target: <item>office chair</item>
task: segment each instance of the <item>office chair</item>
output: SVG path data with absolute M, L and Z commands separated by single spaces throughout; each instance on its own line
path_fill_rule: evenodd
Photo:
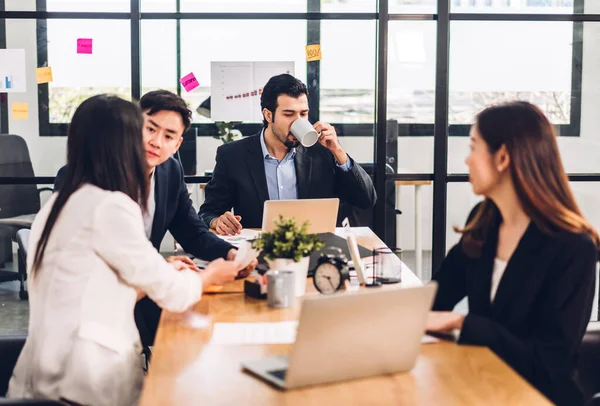
M 600 406 L 600 394 L 597 394 L 595 395 L 585 403 L 585 406 Z
M 0 337 L 0 395 L 5 396 L 12 373 L 26 340 L 26 336 L 18 335 L 20 336 L 8 336 Z M 9 399 L 0 397 L 0 406 L 4 405 L 8 406 L 68 406 L 60 401 L 44 400 L 18 399 Z
M 5 262 L 12 259 L 12 246 L 11 241 L 16 241 L 16 232 L 23 228 L 30 228 L 34 218 L 41 206 L 40 195 L 41 191 L 53 191 L 52 187 L 38 189 L 36 184 L 23 184 L 21 185 L 0 185 L 0 266 Z M 22 137 L 15 135 L 1 134 L 0 139 L 0 177 L 33 177 L 34 173 L 27 145 Z M 19 280 L 20 284 L 19 296 L 23 300 L 27 300 L 27 293 L 25 288 L 26 272 L 24 268 L 19 267 L 18 272 L 14 272 L 6 269 L 0 271 L 0 282 Z
M 578 357 L 578 367 L 579 381 L 584 392 L 586 398 L 597 403 L 588 403 L 591 405 L 600 405 L 600 322 L 590 322 L 582 341 Z
M 600 406 L 600 321 L 589 322 L 581 344 L 578 356 L 578 364 L 577 369 L 579 381 L 583 390 L 586 399 L 589 399 L 585 406 Z M 600 317 L 600 301 L 598 304 L 598 314 Z M 597 282 L 600 284 L 600 280 Z
M 391 247 L 396 247 L 395 236 L 395 232 L 396 216 L 400 215 L 402 211 L 395 209 L 395 187 L 393 182 L 386 182 L 386 187 L 384 196 L 378 196 L 378 199 L 385 198 L 385 213 L 386 223 L 391 221 L 390 219 L 394 220 L 386 232 L 384 242 Z M 342 200 L 340 204 L 338 224 L 347 216 L 351 226 L 365 226 L 373 228 L 373 209 L 362 209 L 355 207 Z M 375 164 L 371 163 L 361 163 L 359 164 L 371 178 L 374 183 L 375 171 Z M 386 174 L 394 174 L 395 172 L 389 164 L 386 164 Z

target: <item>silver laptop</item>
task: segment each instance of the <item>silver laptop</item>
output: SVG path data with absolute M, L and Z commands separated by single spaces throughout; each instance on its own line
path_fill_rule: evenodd
M 299 321 L 296 339 L 289 356 L 274 357 L 242 363 L 243 369 L 282 389 L 288 389 L 406 371 L 411 370 L 415 364 L 424 332 L 426 320 L 438 285 L 433 282 L 425 286 L 408 288 L 379 289 L 327 296 L 311 296 L 304 299 Z
M 262 226 L 262 231 L 270 232 L 275 229 L 275 220 L 278 220 L 280 215 L 285 218 L 289 218 L 293 217 L 298 226 L 302 225 L 305 221 L 309 221 L 308 233 L 322 233 L 335 231 L 339 205 L 339 199 L 335 198 L 327 198 L 323 199 L 309 199 L 287 200 L 269 200 L 265 201 L 264 206 Z

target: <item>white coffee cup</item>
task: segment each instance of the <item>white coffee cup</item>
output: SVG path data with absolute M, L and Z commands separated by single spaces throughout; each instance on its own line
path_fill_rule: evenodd
M 311 147 L 317 142 L 320 135 L 313 127 L 311 123 L 307 119 L 299 118 L 293 122 L 290 129 L 292 133 L 299 142 L 305 147 Z

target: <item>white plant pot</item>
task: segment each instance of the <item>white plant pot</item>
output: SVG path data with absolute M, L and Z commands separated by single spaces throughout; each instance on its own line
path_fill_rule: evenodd
M 295 291 L 296 297 L 302 297 L 305 293 L 309 262 L 310 257 L 307 256 L 302 258 L 299 262 L 295 262 L 293 259 L 281 258 L 277 258 L 273 260 L 267 260 L 268 265 L 270 270 L 289 270 L 295 272 Z

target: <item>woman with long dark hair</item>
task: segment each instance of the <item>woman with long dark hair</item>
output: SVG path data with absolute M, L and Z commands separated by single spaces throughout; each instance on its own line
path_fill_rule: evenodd
M 134 320 L 134 304 L 145 293 L 164 309 L 177 312 L 184 311 L 200 300 L 203 286 L 222 283 L 235 279 L 239 264 L 222 260 L 215 261 L 201 274 L 181 266 L 176 269 L 165 261 L 146 238 L 142 214 L 146 207 L 148 191 L 148 175 L 142 140 L 142 114 L 134 104 L 113 96 L 99 95 L 84 101 L 75 112 L 68 133 L 68 166 L 63 186 L 39 212 L 32 226 L 28 264 L 30 311 L 28 338 L 13 373 L 8 392 L 9 397 L 59 399 L 73 404 L 100 405 L 131 405 L 137 402 L 143 378 L 140 337 Z
M 471 130 L 470 145 L 471 151 L 466 161 L 473 192 L 486 198 L 472 212 L 465 227 L 457 230 L 462 236 L 460 242 L 451 249 L 434 277 L 440 286 L 426 327 L 432 331 L 460 330 L 459 343 L 487 346 L 523 377 L 555 403 L 561 405 L 580 405 L 585 401 L 575 379 L 576 355 L 590 317 L 595 287 L 595 274 L 600 239 L 596 231 L 583 216 L 575 200 L 562 164 L 553 127 L 541 110 L 528 102 L 512 102 L 488 108 L 479 113 Z M 465 316 L 451 311 L 466 295 L 470 312 Z

